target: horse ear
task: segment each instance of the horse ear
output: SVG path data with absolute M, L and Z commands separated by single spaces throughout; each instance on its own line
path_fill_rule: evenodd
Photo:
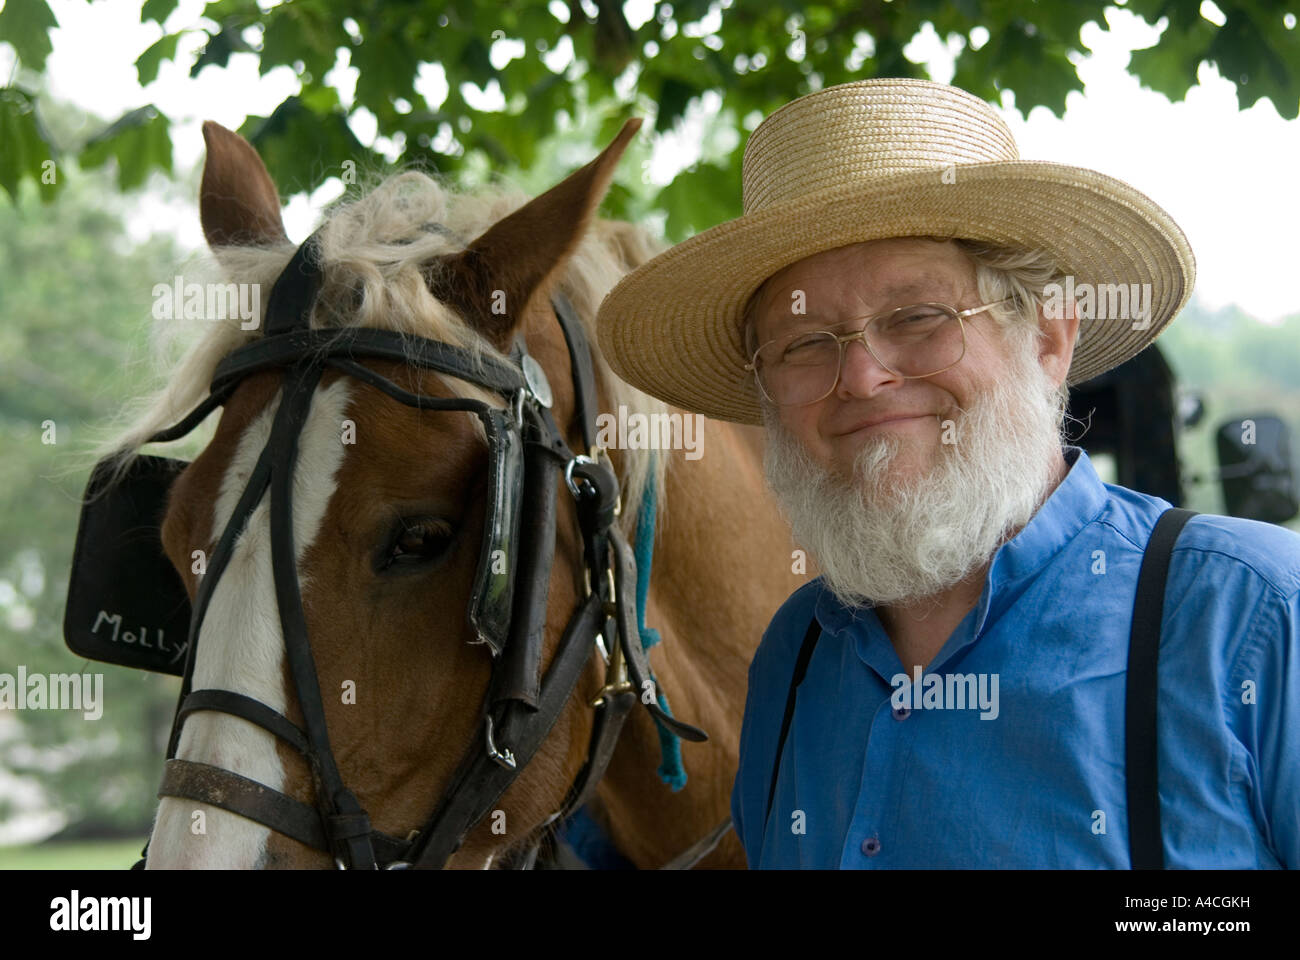
M 627 121 L 613 141 L 592 161 L 487 230 L 463 251 L 436 259 L 429 270 L 432 291 L 438 298 L 459 308 L 467 320 L 501 349 L 507 348 L 513 332 L 535 296 L 549 295 L 550 284 L 559 268 L 577 247 L 608 188 L 617 163 L 643 121 L 638 117 Z
M 202 128 L 207 150 L 200 193 L 201 223 L 209 246 L 247 245 L 266 246 L 285 241 L 287 237 L 282 221 L 278 192 L 262 160 L 253 147 L 240 135 L 212 121 L 206 121 Z

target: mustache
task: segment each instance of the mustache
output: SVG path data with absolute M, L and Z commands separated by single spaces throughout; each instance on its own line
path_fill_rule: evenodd
M 894 434 L 868 438 L 854 458 L 850 477 L 815 461 L 799 439 L 781 424 L 774 411 L 763 410 L 769 439 L 763 465 L 768 482 L 791 524 L 795 539 L 818 561 L 825 583 L 845 605 L 905 603 L 931 598 L 967 577 L 1031 519 L 1051 489 L 1060 455 L 1064 408 L 1061 395 L 1027 349 L 1020 350 L 1009 377 L 1001 378 L 968 402 L 968 409 L 954 408 L 955 444 L 939 443 L 931 451 L 928 465 L 915 474 L 898 472 L 903 445 L 918 442 Z

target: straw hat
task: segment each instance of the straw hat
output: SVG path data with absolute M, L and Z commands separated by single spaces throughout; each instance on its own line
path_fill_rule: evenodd
M 1195 276 L 1194 256 L 1183 233 L 1163 209 L 1126 183 L 1091 170 L 1043 161 L 1021 161 L 1009 128 L 986 102 L 956 87 L 921 80 L 879 79 L 840 84 L 795 100 L 770 115 L 750 136 L 743 156 L 743 216 L 690 238 L 626 275 L 605 299 L 598 313 L 599 345 L 615 372 L 633 385 L 676 406 L 724 420 L 762 423 L 756 387 L 745 366 L 741 320 L 749 298 L 768 277 L 802 258 L 856 242 L 907 236 L 960 237 L 1045 250 L 1078 284 L 1150 284 L 1151 323 L 1143 330 L 1127 320 L 1083 319 L 1067 382 L 1080 383 L 1132 357 L 1151 342 L 1189 299 Z

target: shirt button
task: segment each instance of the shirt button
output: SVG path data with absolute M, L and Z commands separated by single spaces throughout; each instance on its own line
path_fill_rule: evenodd
M 881 845 L 878 836 L 874 835 L 862 841 L 861 849 L 864 854 L 869 857 L 873 857 L 879 853 Z
M 905 706 L 901 707 L 896 707 L 891 709 L 891 714 L 896 721 L 902 721 L 907 719 L 911 714 L 911 709 Z

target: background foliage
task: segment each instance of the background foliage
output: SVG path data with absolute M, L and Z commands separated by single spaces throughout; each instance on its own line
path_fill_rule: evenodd
M 165 31 L 135 62 L 142 86 L 152 82 L 189 32 L 204 39 L 197 56 L 183 56 L 192 76 L 239 53 L 257 56 L 260 73 L 287 66 L 300 87 L 265 117 L 250 116 L 240 130 L 258 148 L 283 193 L 312 188 L 338 172 L 346 159 L 368 168 L 381 161 L 375 146 L 390 148 L 398 162 L 419 164 L 455 177 L 486 170 L 532 169 L 547 138 L 594 114 L 600 120 L 595 140 L 606 143 L 627 116 L 649 116 L 657 133 L 672 130 L 692 104 L 714 95 L 722 105 L 702 161 L 651 197 L 650 206 L 667 214 L 666 233 L 674 240 L 739 214 L 741 144 L 761 118 L 795 97 L 833 84 L 873 76 L 924 77 L 924 67 L 908 58 L 907 47 L 924 29 L 961 44 L 953 83 L 995 103 L 1008 92 L 1023 113 L 1040 104 L 1061 115 L 1068 92 L 1082 88 L 1074 65 L 1085 54 L 1079 31 L 1089 21 L 1105 27 L 1106 0 L 953 0 L 685 1 L 649 5 L 650 17 L 632 27 L 627 6 L 614 0 L 535 0 L 502 6 L 480 0 L 363 0 L 298 0 L 271 6 L 251 0 L 213 0 L 196 23 L 174 23 L 177 0 L 145 0 L 140 17 Z M 1150 23 L 1166 22 L 1158 45 L 1134 52 L 1129 69 L 1146 85 L 1177 101 L 1196 81 L 1199 65 L 1209 62 L 1236 84 L 1243 109 L 1266 96 L 1284 118 L 1295 118 L 1300 107 L 1300 38 L 1288 0 L 1218 0 L 1222 26 L 1203 17 L 1195 0 L 1129 0 L 1124 6 Z M 0 185 L 13 196 L 19 179 L 40 177 L 43 160 L 75 156 L 84 167 L 112 160 L 122 187 L 138 186 L 152 169 L 171 171 L 168 119 L 147 103 L 129 111 L 85 142 L 56 141 L 42 123 L 37 97 L 55 20 L 45 0 L 9 0 L 0 14 L 0 38 L 13 44 L 23 68 L 0 93 Z M 625 187 L 616 187 L 606 206 L 612 216 L 636 219 L 647 211 Z M 346 105 L 326 75 L 343 62 L 359 71 L 353 97 Z M 375 117 L 379 141 L 360 144 L 349 122 L 361 110 Z M 448 79 L 445 99 L 429 103 L 417 78 L 433 74 Z M 499 109 L 483 104 L 485 91 L 497 98 Z
M 160 773 L 165 731 L 178 687 L 166 678 L 78 660 L 63 647 L 61 626 L 80 497 L 90 469 L 84 454 L 94 425 L 127 398 L 153 385 L 149 338 L 151 283 L 172 275 L 180 255 L 169 238 L 156 237 L 140 245 L 125 244 L 120 200 L 106 171 L 61 170 L 63 185 L 59 202 L 44 205 L 31 182 L 24 184 L 14 204 L 0 204 L 0 442 L 5 452 L 0 465 L 0 671 L 13 674 L 20 663 L 31 673 L 78 672 L 103 673 L 105 712 L 99 720 L 87 722 L 79 711 L 33 710 L 0 713 L 0 785 L 0 822 L 15 812 L 4 788 L 14 776 L 36 779 L 73 836 L 137 835 L 148 825 Z M 53 444 L 42 442 L 48 423 L 54 425 Z
M 1090 20 L 1105 26 L 1106 3 L 1095 0 L 948 0 L 707 3 L 697 0 L 655 4 L 650 18 L 635 25 L 616 0 L 528 3 L 296 0 L 267 8 L 250 0 L 212 1 L 196 23 L 175 23 L 176 0 L 146 0 L 140 18 L 160 24 L 161 37 L 135 61 L 143 85 L 157 78 L 161 64 L 179 57 L 192 76 L 237 54 L 256 55 L 261 73 L 287 66 L 300 88 L 264 117 L 249 117 L 240 130 L 257 146 L 284 195 L 317 186 L 351 160 L 363 171 L 394 162 L 421 165 L 466 186 L 503 172 L 534 193 L 583 160 L 631 115 L 650 117 L 649 130 L 662 136 L 705 102 L 719 105 L 698 164 L 661 187 L 643 175 L 650 145 L 639 136 L 604 207 L 608 216 L 661 222 L 670 241 L 740 214 L 740 147 L 760 118 L 795 97 L 831 84 L 873 76 L 925 76 L 906 49 L 924 29 L 960 39 L 954 82 L 991 101 L 1063 112 L 1067 92 L 1079 89 L 1080 28 Z M 62 646 L 61 619 L 80 496 L 89 468 L 77 451 L 96 420 L 147 386 L 151 285 L 171 280 L 180 254 L 166 237 L 135 245 L 125 240 L 124 211 L 139 201 L 138 187 L 195 195 L 195 173 L 172 170 L 171 119 L 146 102 L 112 118 L 83 119 L 48 97 L 44 69 L 56 20 L 45 0 L 8 0 L 0 12 L 0 38 L 16 50 L 18 63 L 0 98 L 0 286 L 0 510 L 0 671 L 103 671 L 109 708 L 94 724 L 69 711 L 0 713 L 0 824 L 14 811 L 5 789 L 18 781 L 36 783 L 71 835 L 94 837 L 147 834 L 177 680 L 76 661 Z M 1295 118 L 1300 107 L 1300 38 L 1283 0 L 1220 0 L 1221 26 L 1201 17 L 1198 3 L 1129 0 L 1126 8 L 1165 28 L 1158 45 L 1134 54 L 1129 68 L 1149 87 L 1181 100 L 1205 62 L 1236 83 L 1242 108 L 1268 96 L 1282 117 Z M 1204 392 L 1209 409 L 1206 424 L 1183 436 L 1183 459 L 1198 473 L 1212 467 L 1211 424 L 1243 411 L 1275 408 L 1300 431 L 1300 316 L 1268 328 L 1231 307 L 1211 314 L 1194 303 L 1161 340 L 1184 386 Z M 344 98 L 325 78 L 340 63 L 359 71 L 353 96 Z M 1215 486 L 1193 488 L 1188 505 L 1201 510 L 1221 510 Z M 418 78 L 442 74 L 448 79 L 446 98 L 430 103 Z M 352 126 L 369 113 L 380 135 L 372 145 L 359 142 Z M 186 32 L 204 40 L 197 56 L 178 55 Z M 41 443 L 43 422 L 56 423 L 57 444 Z M 499 92 L 499 110 L 484 105 Z

